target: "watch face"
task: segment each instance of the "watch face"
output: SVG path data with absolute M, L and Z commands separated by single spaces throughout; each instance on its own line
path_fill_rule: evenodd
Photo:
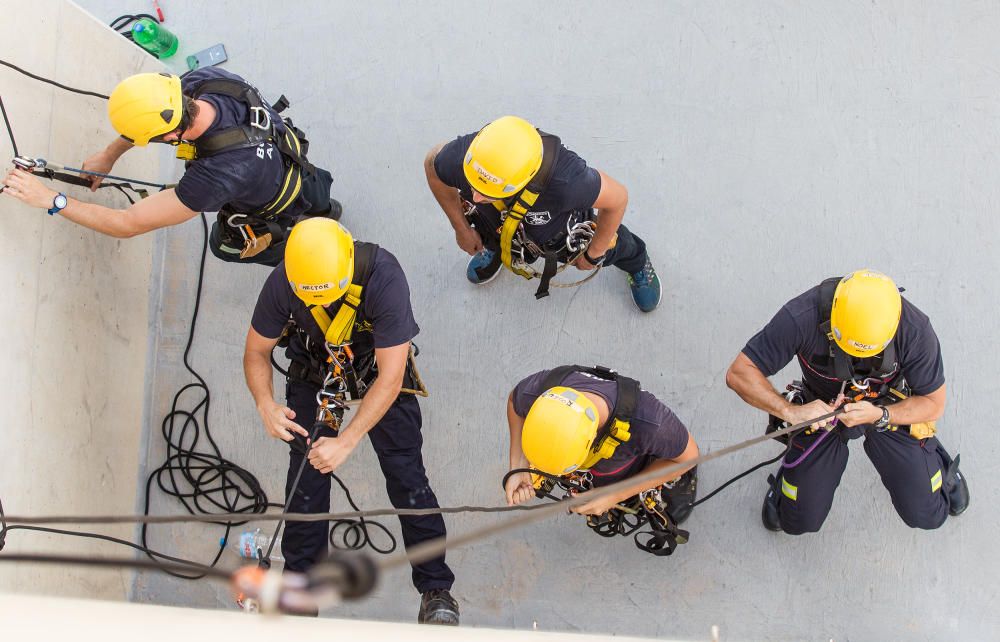
M 53 203 L 54 207 L 61 209 L 66 207 L 68 203 L 66 195 L 59 194 L 54 198 Z

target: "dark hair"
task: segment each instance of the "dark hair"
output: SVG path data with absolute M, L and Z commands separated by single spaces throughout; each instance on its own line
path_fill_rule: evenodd
M 200 110 L 199 107 L 195 101 L 187 96 L 183 96 L 182 99 L 183 110 L 180 122 L 178 128 L 178 132 L 184 132 L 190 127 L 194 120 L 198 115 Z

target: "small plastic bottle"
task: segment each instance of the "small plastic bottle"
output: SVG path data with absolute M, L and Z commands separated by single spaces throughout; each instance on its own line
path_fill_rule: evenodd
M 258 529 L 241 532 L 240 537 L 232 542 L 231 547 L 241 558 L 248 560 L 259 560 L 267 551 L 271 538 Z M 281 536 L 275 540 L 274 548 L 270 557 L 271 561 L 283 561 L 281 554 Z M 224 545 L 225 538 L 221 538 L 220 546 Z
M 179 43 L 178 37 L 160 24 L 147 18 L 142 18 L 135 22 L 132 28 L 132 33 L 134 41 L 152 54 L 161 59 L 170 57 L 177 51 Z

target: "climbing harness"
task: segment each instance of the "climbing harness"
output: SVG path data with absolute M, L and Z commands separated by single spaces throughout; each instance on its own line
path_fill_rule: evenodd
M 526 215 L 546 188 L 557 163 L 560 151 L 560 139 L 556 136 L 539 131 L 543 146 L 543 155 L 541 165 L 533 178 L 523 190 L 509 199 L 490 201 L 500 216 L 500 225 L 496 231 L 499 238 L 500 259 L 503 266 L 514 273 L 529 280 L 536 278 L 541 280 L 535 294 L 536 300 L 548 296 L 550 287 L 567 288 L 579 286 L 593 278 L 601 268 L 600 264 L 584 278 L 571 283 L 551 283 L 552 278 L 577 261 L 585 252 L 593 238 L 596 228 L 591 209 L 585 220 L 575 217 L 568 218 L 566 238 L 557 243 L 543 247 L 530 240 L 525 231 L 523 222 Z M 473 222 L 476 204 L 463 201 L 466 218 Z M 531 266 L 539 257 L 544 259 L 544 269 L 540 272 Z
M 292 379 L 319 386 L 333 395 L 346 393 L 345 403 L 359 401 L 377 376 L 377 364 L 374 358 L 374 349 L 357 355 L 352 348 L 352 338 L 357 325 L 357 312 L 362 303 L 365 288 L 370 278 L 379 245 L 357 241 L 355 245 L 355 266 L 352 281 L 345 294 L 336 304 L 332 315 L 322 306 L 314 305 L 309 307 L 309 312 L 324 338 L 322 342 L 316 341 L 307 329 L 290 319 L 275 347 L 287 347 L 292 335 L 296 334 L 304 345 L 307 355 L 303 360 L 293 358 L 285 374 Z M 428 392 L 416 367 L 415 358 L 419 353 L 419 348 L 411 343 L 401 393 L 427 397 Z
M 283 94 L 274 105 L 266 105 L 258 90 L 250 84 L 230 78 L 215 78 L 202 81 L 185 92 L 186 99 L 195 100 L 206 94 L 225 96 L 242 102 L 248 108 L 248 122 L 200 137 L 194 141 L 176 141 L 177 157 L 186 161 L 206 158 L 241 149 L 258 148 L 258 155 L 271 154 L 270 144 L 277 149 L 284 163 L 284 173 L 279 191 L 270 202 L 254 212 L 239 212 L 225 204 L 218 213 L 221 245 L 218 249 L 228 254 L 238 253 L 240 259 L 252 258 L 272 246 L 283 242 L 293 221 L 283 219 L 280 215 L 292 205 L 301 193 L 304 174 L 313 174 L 316 170 L 306 158 L 309 143 L 304 133 L 287 118 L 280 119 L 281 128 L 270 113 L 281 114 L 290 104 Z
M 535 262 L 539 256 L 554 256 L 557 264 L 553 276 L 561 273 L 576 262 L 586 251 L 596 231 L 596 224 L 592 219 L 593 214 L 592 209 L 581 221 L 579 215 L 573 215 L 567 221 L 567 233 L 563 244 L 556 243 L 552 248 L 544 249 L 526 237 L 522 226 L 518 229 L 512 245 L 512 252 L 515 256 L 514 261 L 518 268 L 529 274 L 528 278 L 542 278 L 543 273 L 537 271 L 531 264 Z M 576 281 L 570 282 L 548 282 L 547 288 L 571 288 L 579 286 L 594 278 L 602 268 L 602 264 L 590 270 L 588 275 Z M 463 211 L 469 224 L 476 223 L 476 204 L 462 199 Z M 536 298 L 543 298 L 547 292 L 540 297 L 536 291 Z
M 667 510 L 667 503 L 659 486 L 645 490 L 620 503 L 601 515 L 587 515 L 586 524 L 591 530 L 602 537 L 632 536 L 636 547 L 645 552 L 658 556 L 670 556 L 678 545 L 686 543 L 689 538 L 689 532 L 678 528 L 676 522 Z M 533 468 L 517 468 L 506 472 L 500 486 L 505 489 L 508 481 L 514 474 L 527 473 L 531 475 L 536 497 L 561 502 L 581 493 L 594 490 L 593 477 L 589 471 L 580 470 L 563 476 L 552 475 Z M 561 496 L 553 493 L 558 488 L 563 491 Z M 639 530 L 644 526 L 648 526 L 649 530 Z

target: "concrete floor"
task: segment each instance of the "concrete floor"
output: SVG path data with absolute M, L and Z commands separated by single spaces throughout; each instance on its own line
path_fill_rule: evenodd
M 289 9 L 231 1 L 164 1 L 168 24 L 183 40 L 181 55 L 223 41 L 230 55 L 226 68 L 249 77 L 270 97 L 287 94 L 295 122 L 310 133 L 313 161 L 330 168 L 352 232 L 394 251 L 407 271 L 420 333 L 421 367 L 433 396 L 424 402 L 425 460 L 441 503 L 498 504 L 505 458 L 504 396 L 519 376 L 563 362 L 605 363 L 637 377 L 685 419 L 704 451 L 758 434 L 765 420 L 724 387 L 723 372 L 745 342 L 786 300 L 826 277 L 869 265 L 890 273 L 931 318 L 943 344 L 950 397 L 940 436 L 952 453 L 960 451 L 974 499 L 969 512 L 934 532 L 911 531 L 899 520 L 858 443 L 824 531 L 800 538 L 768 533 L 758 522 L 766 472 L 761 471 L 697 510 L 689 522 L 693 540 L 672 558 L 651 559 L 626 540 L 602 541 L 569 516 L 450 553 L 465 624 L 706 639 L 713 623 L 731 640 L 997 639 L 998 547 L 994 545 L 1000 468 L 991 427 L 998 390 L 994 351 L 1000 283 L 995 259 L 1000 76 L 996 58 L 1000 8 L 992 2 L 631 3 L 625 12 L 615 3 L 299 2 Z M 523 115 L 629 187 L 627 223 L 647 240 L 666 289 L 661 309 L 645 317 L 632 308 L 623 276 L 610 269 L 586 286 L 535 303 L 532 287 L 508 275 L 477 291 L 463 280 L 465 258 L 425 185 L 420 162 L 428 148 L 507 112 Z M 193 363 L 213 386 L 212 425 L 223 452 L 261 477 L 272 497 L 279 500 L 286 461 L 284 447 L 266 437 L 242 380 L 242 339 L 266 269 L 210 262 Z M 201 230 L 194 221 L 157 237 L 161 274 L 150 404 L 148 467 L 163 460 L 158 425 L 176 388 L 190 380 L 178 366 L 193 299 Z M 133 599 L 172 605 L 228 607 L 230 598 L 217 586 L 141 574 Z M 404 571 L 388 576 L 372 599 L 336 610 L 338 616 L 411 621 L 418 607 Z M 387 506 L 373 452 L 366 445 L 341 469 L 363 507 Z M 220 532 L 217 527 L 157 528 L 152 541 L 172 553 L 208 560 Z M 702 469 L 703 491 L 777 451 L 769 444 Z M 148 10 L 147 3 L 88 0 L 80 3 L 106 22 L 127 10 Z M 452 534 L 497 521 L 488 516 L 448 518 Z M 153 512 L 175 512 L 176 503 L 157 497 Z

